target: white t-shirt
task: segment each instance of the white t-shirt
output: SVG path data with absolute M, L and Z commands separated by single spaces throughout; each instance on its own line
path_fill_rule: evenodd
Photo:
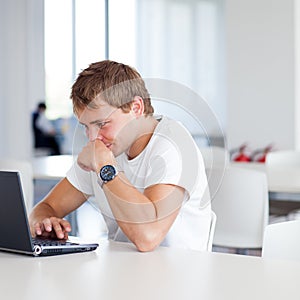
M 138 156 L 129 161 L 124 153 L 117 158 L 119 168 L 122 170 L 128 179 L 139 191 L 143 192 L 145 188 L 158 183 L 169 184 L 180 186 L 184 188 L 186 192 L 184 201 L 177 217 L 166 236 L 161 245 L 199 250 L 206 250 L 207 246 L 211 219 L 211 211 L 210 200 L 205 169 L 202 157 L 198 148 L 190 134 L 181 124 L 173 120 L 163 117 L 157 126 L 151 139 L 146 147 Z M 108 202 L 103 191 L 99 185 L 96 172 L 87 172 L 83 170 L 75 163 L 67 174 L 68 181 L 79 190 L 86 194 L 93 196 L 93 204 L 97 206 L 103 215 L 107 225 L 109 239 L 120 241 L 129 241 L 118 225 L 113 215 Z

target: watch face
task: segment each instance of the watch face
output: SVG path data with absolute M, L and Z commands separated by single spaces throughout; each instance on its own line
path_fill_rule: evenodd
M 103 182 L 107 182 L 113 179 L 116 175 L 116 170 L 114 166 L 110 165 L 105 165 L 107 166 L 103 166 L 100 171 L 100 176 L 103 181 Z

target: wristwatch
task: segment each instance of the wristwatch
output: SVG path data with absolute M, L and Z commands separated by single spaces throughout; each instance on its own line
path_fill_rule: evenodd
M 103 186 L 103 184 L 108 182 L 112 180 L 117 176 L 119 172 L 116 166 L 110 165 L 106 165 L 101 168 L 99 173 L 98 176 L 99 180 L 98 181 L 101 187 Z

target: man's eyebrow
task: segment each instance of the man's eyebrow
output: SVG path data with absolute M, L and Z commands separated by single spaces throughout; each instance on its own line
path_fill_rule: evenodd
M 103 120 L 99 119 L 97 120 L 91 121 L 89 124 L 91 125 L 99 123 L 103 123 L 106 122 L 106 121 L 102 119 Z
M 99 119 L 89 122 L 90 126 L 91 125 L 99 123 L 103 123 L 107 121 L 104 120 Z M 79 122 L 80 124 L 85 126 L 87 124 L 85 124 L 81 122 Z

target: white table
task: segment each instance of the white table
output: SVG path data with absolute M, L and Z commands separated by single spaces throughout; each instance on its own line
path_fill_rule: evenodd
M 166 248 L 159 248 L 150 253 L 138 253 L 132 245 L 112 242 L 104 242 L 96 252 L 57 256 L 53 257 L 35 258 L 12 254 L 0 253 L 0 287 L 1 299 L 10 300 L 23 299 L 64 300 L 68 299 L 77 300 L 87 299 L 92 300 L 115 300 L 119 299 L 126 300 L 156 300 L 227 300 L 240 299 L 244 300 L 277 299 L 300 299 L 299 281 L 300 275 L 300 263 L 296 262 L 264 260 L 262 258 L 218 253 L 209 253 Z
M 33 171 L 33 175 L 34 179 L 41 180 L 54 180 L 58 181 L 65 177 L 67 172 L 72 165 L 75 159 L 76 161 L 76 156 L 70 155 L 59 155 L 57 156 L 51 156 L 37 157 L 32 160 Z

